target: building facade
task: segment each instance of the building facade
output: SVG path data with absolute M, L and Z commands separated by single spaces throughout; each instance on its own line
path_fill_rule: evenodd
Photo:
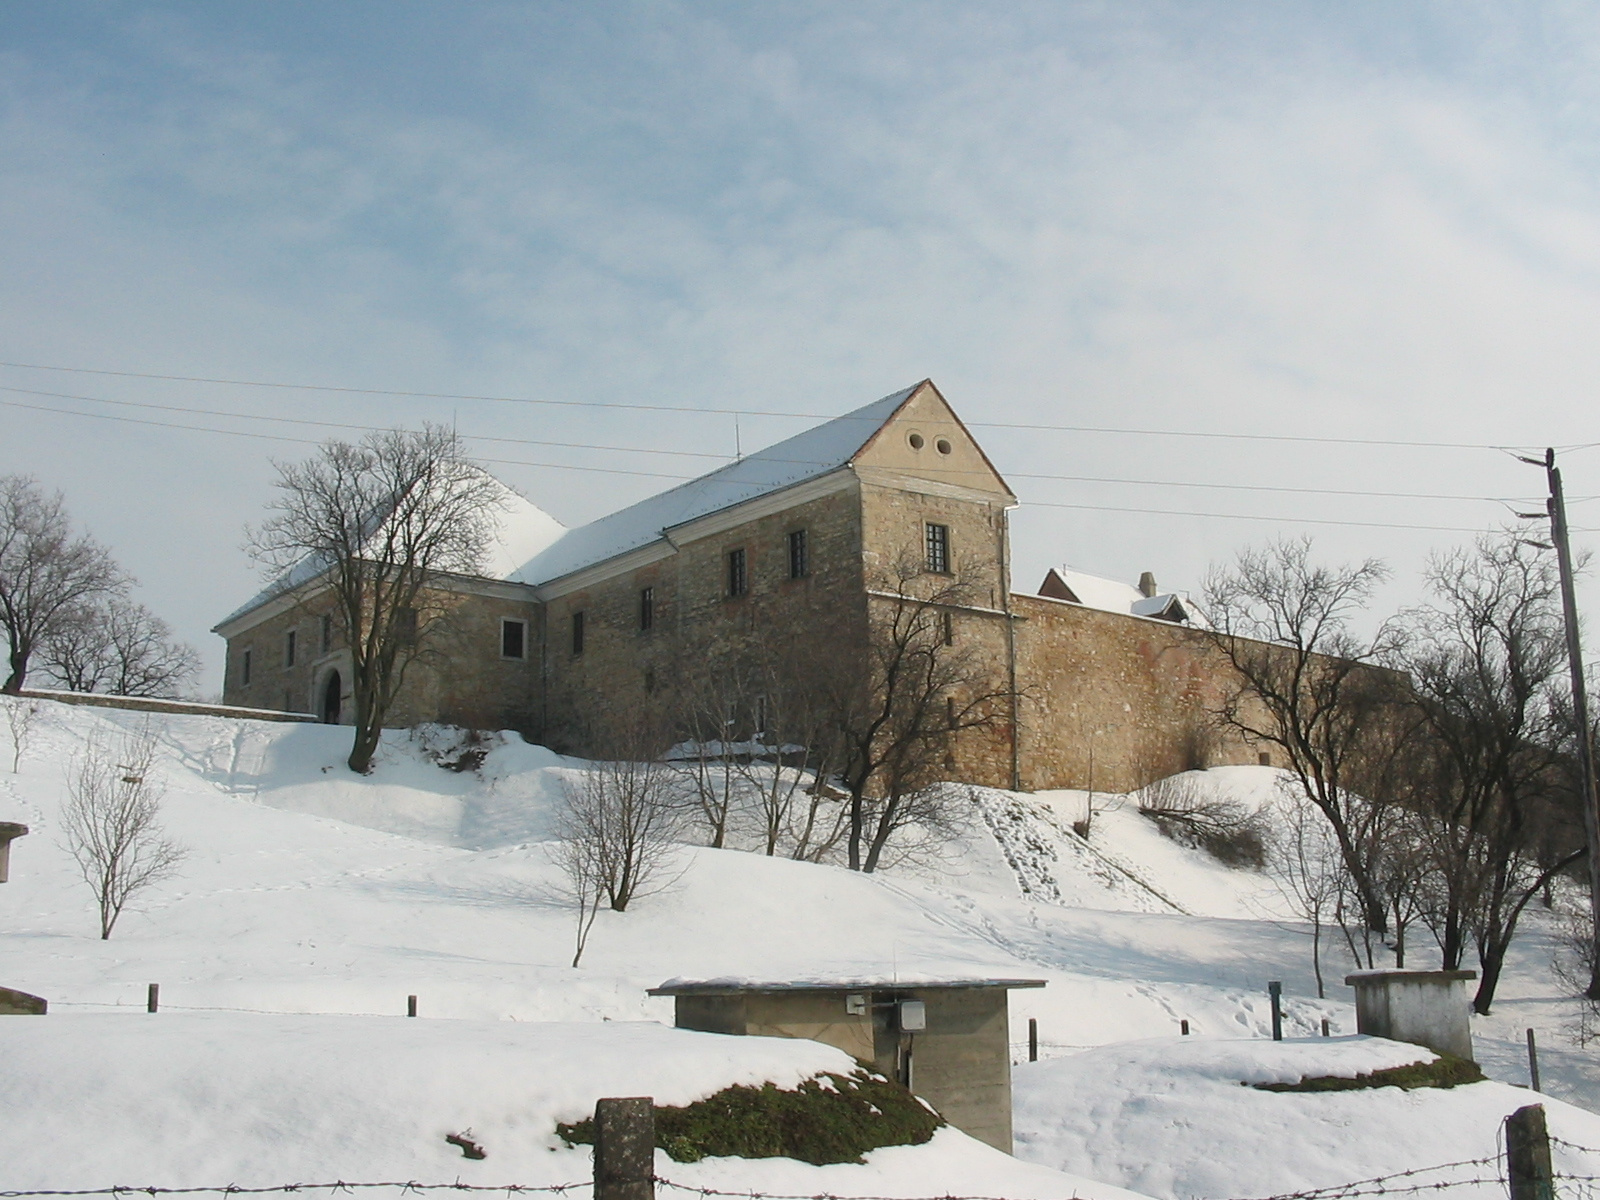
M 1017 498 L 932 382 L 925 381 L 585 527 L 511 531 L 504 540 L 515 551 L 484 577 L 450 579 L 442 601 L 455 611 L 449 636 L 409 669 L 392 725 L 437 721 L 475 728 L 507 728 L 566 751 L 601 754 L 624 716 L 672 706 L 687 676 L 720 658 L 774 646 L 822 665 L 849 662 L 875 614 L 925 583 L 945 588 L 944 636 L 980 662 L 1007 698 L 998 721 L 956 737 L 946 764 L 951 778 L 1001 787 L 1081 787 L 1119 792 L 1189 767 L 1260 760 L 1256 749 L 1221 736 L 1209 718 L 1231 679 L 1220 657 L 1177 600 L 1140 588 L 1125 612 L 1088 603 L 1055 571 L 1037 596 L 1011 590 L 1008 516 Z M 309 712 L 331 722 L 349 721 L 348 662 L 324 596 L 304 585 L 291 593 L 265 593 L 216 626 L 229 643 L 224 698 L 229 704 Z

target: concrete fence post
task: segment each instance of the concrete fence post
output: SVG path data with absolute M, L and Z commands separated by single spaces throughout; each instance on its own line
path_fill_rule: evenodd
M 1038 1062 L 1038 1023 L 1036 1018 L 1029 1018 L 1028 1025 L 1028 1036 L 1029 1062 Z
M 1553 1170 L 1544 1109 L 1542 1105 L 1528 1105 L 1517 1110 L 1505 1119 L 1505 1130 L 1510 1200 L 1554 1200 Z
M 654 1158 L 655 1148 L 654 1110 L 652 1097 L 606 1098 L 597 1100 L 594 1115 L 594 1200 L 655 1200 Z
M 1283 1040 L 1282 1027 L 1282 1009 L 1281 1005 L 1282 985 L 1281 981 L 1270 981 L 1268 986 L 1271 1014 L 1271 1028 L 1272 1040 L 1277 1041 Z

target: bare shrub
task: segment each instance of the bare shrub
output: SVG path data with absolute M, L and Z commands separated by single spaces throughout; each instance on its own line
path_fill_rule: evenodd
M 670 856 L 677 818 L 672 795 L 672 774 L 664 764 L 656 760 L 595 762 L 579 779 L 565 784 L 558 826 L 564 844 L 562 863 L 577 893 L 593 890 L 615 911 L 623 912 L 633 900 L 658 889 Z
M 162 788 L 150 777 L 157 743 L 147 728 L 121 737 L 113 746 L 92 738 L 69 770 L 67 803 L 63 810 L 62 825 L 67 847 L 97 899 L 102 940 L 107 939 L 125 907 L 136 894 L 172 874 L 188 852 L 165 836 L 159 821 Z
M 39 708 L 37 702 L 7 697 L 4 701 L 5 714 L 12 745 L 13 756 L 12 773 L 19 773 L 20 759 L 26 748 L 34 719 L 38 716 Z
M 1242 803 L 1212 794 L 1191 777 L 1179 774 L 1157 781 L 1138 792 L 1139 811 L 1153 821 L 1164 835 L 1183 845 L 1202 850 L 1229 867 L 1262 869 L 1268 861 L 1263 819 Z

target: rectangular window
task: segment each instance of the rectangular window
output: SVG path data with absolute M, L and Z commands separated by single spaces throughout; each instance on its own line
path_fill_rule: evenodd
M 572 653 L 577 656 L 584 652 L 585 633 L 585 614 L 582 610 L 571 614 L 571 635 Z
M 949 527 L 942 524 L 926 523 L 925 528 L 926 556 L 926 568 L 929 573 L 950 574 Z
M 949 646 L 954 645 L 953 617 L 950 612 L 946 611 L 942 613 L 942 633 L 944 645 Z
M 808 545 L 807 530 L 801 529 L 788 534 L 789 561 L 789 576 L 792 580 L 806 577 L 809 573 Z
M 247 686 L 251 683 L 252 671 L 252 649 L 244 649 L 241 654 L 240 673 L 240 680 L 241 686 Z
M 953 731 L 957 725 L 957 718 L 956 701 L 954 697 L 946 697 L 946 713 L 947 727 Z
M 730 597 L 744 596 L 748 590 L 747 558 L 745 548 L 739 548 L 729 552 L 727 556 L 727 590 Z
M 648 631 L 653 628 L 654 618 L 654 587 L 644 587 L 639 594 L 639 630 Z
M 518 619 L 501 619 L 501 657 L 508 659 L 522 660 L 526 658 L 526 622 Z
M 333 619 L 331 614 L 322 614 L 320 621 L 320 649 L 323 654 L 329 653 L 333 645 Z
M 418 633 L 418 611 L 413 607 L 402 607 L 396 613 L 395 627 L 400 640 L 407 643 L 415 641 Z
M 285 633 L 284 652 L 284 667 L 291 667 L 295 666 L 297 646 L 297 631 L 290 630 Z

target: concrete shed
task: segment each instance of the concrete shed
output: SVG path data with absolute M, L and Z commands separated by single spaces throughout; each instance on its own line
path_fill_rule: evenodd
M 681 1028 L 728 1034 L 805 1038 L 830 1044 L 912 1089 L 958 1129 L 1008 1153 L 1012 1150 L 1010 1051 L 1008 990 L 1044 987 L 1043 979 L 986 979 L 913 982 L 860 979 L 839 981 L 782 983 L 672 980 L 649 993 L 675 998 L 675 1024 Z

